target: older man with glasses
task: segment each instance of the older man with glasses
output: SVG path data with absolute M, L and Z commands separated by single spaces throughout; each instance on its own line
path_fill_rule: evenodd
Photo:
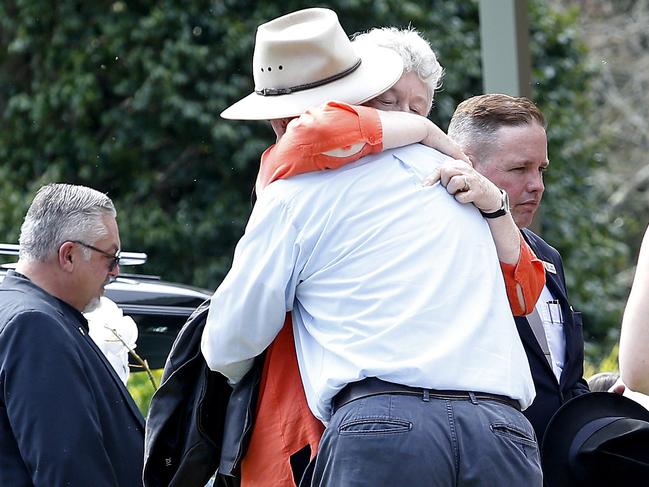
M 0 288 L 0 485 L 15 486 L 93 486 L 98 487 L 141 486 L 144 425 L 142 416 L 121 380 L 90 336 L 88 324 L 82 313 L 98 303 L 106 284 L 119 272 L 120 244 L 115 208 L 108 196 L 87 187 L 63 184 L 49 184 L 39 190 L 28 211 L 21 229 L 19 261 L 15 271 L 9 271 Z

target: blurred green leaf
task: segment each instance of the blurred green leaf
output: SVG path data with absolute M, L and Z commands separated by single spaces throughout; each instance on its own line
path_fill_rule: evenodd
M 219 112 L 252 90 L 251 63 L 256 26 L 286 12 L 313 6 L 313 2 L 290 0 L 278 3 L 237 0 L 79 1 L 7 0 L 0 2 L 0 229 L 4 240 L 15 241 L 28 202 L 40 185 L 54 180 L 85 184 L 107 192 L 116 202 L 124 249 L 149 253 L 149 263 L 143 271 L 208 288 L 216 288 L 228 270 L 234 248 L 251 210 L 251 193 L 261 152 L 274 140 L 266 123 L 225 121 Z M 614 225 L 615 219 L 600 209 L 607 194 L 588 175 L 603 164 L 600 148 L 587 137 L 593 105 L 585 93 L 594 71 L 584 61 L 585 50 L 575 26 L 576 12 L 556 13 L 542 0 L 530 0 L 530 14 L 534 96 L 549 120 L 551 166 L 542 216 L 544 236 L 563 253 L 572 303 L 584 312 L 589 354 L 605 353 L 615 339 L 624 297 L 617 275 L 628 266 L 627 225 Z M 445 129 L 458 102 L 482 91 L 478 1 L 336 0 L 325 4 L 337 11 L 348 34 L 382 25 L 415 26 L 429 39 L 446 71 L 443 88 L 436 94 L 432 119 Z

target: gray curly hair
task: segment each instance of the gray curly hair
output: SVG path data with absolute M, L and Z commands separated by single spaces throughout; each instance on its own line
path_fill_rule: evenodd
M 393 27 L 384 27 L 382 28 L 374 28 L 366 32 L 354 35 L 354 42 L 367 42 L 396 51 L 402 58 L 404 65 L 404 72 L 415 72 L 422 81 L 426 84 L 431 104 L 436 90 L 440 87 L 443 74 L 443 69 L 438 61 L 437 57 L 430 44 L 417 30 L 411 27 L 400 29 Z

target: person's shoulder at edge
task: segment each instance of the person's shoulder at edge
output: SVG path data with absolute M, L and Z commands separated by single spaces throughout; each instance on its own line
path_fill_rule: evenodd
M 455 160 L 453 158 L 433 148 L 427 146 L 421 143 L 417 143 L 387 150 L 383 153 L 394 155 L 393 156 L 398 158 L 403 157 L 409 157 L 420 158 L 424 162 L 433 162 L 441 164 Z

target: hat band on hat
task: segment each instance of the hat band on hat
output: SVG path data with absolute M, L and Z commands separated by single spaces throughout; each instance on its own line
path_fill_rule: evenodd
M 342 78 L 354 72 L 361 64 L 361 58 L 359 58 L 355 64 L 346 70 L 324 79 L 309 83 L 286 88 L 264 88 L 260 90 L 255 90 L 255 93 L 262 96 L 276 96 L 289 94 L 321 86 L 332 82 Z
M 568 452 L 569 458 L 568 457 L 569 464 L 573 470 L 575 476 L 579 478 L 589 479 L 590 477 L 588 470 L 584 464 L 584 459 L 581 455 L 585 455 L 593 452 L 583 448 L 588 439 L 594 434 L 606 426 L 618 420 L 623 419 L 623 417 L 604 417 L 591 421 L 581 428 L 574 437 Z

